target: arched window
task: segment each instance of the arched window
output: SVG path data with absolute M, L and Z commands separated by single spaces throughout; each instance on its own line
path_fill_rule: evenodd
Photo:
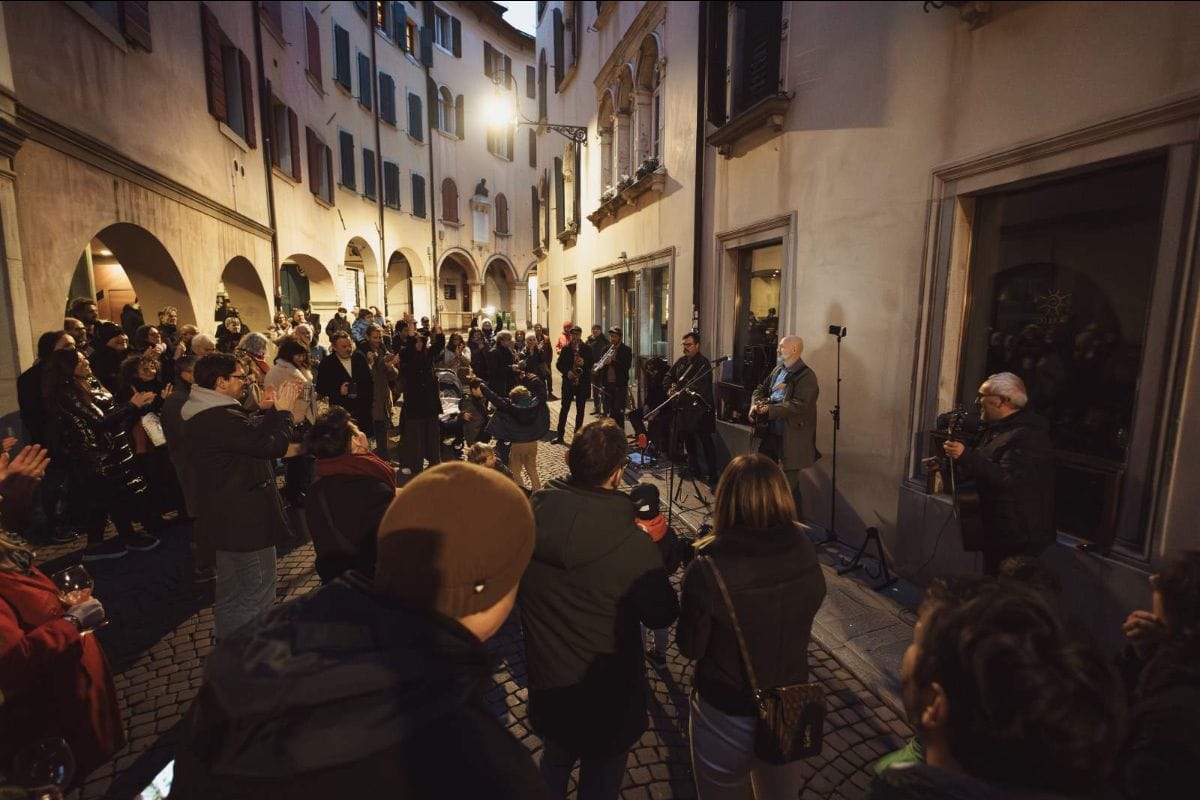
M 459 223 L 458 202 L 458 194 L 455 182 L 450 178 L 445 178 L 442 184 L 442 217 L 443 221 Z
M 619 184 L 621 180 L 633 174 L 637 167 L 636 162 L 635 137 L 633 122 L 633 85 L 630 73 L 627 69 L 623 71 L 617 88 L 614 154 L 614 184 Z
M 449 134 L 455 134 L 456 128 L 455 124 L 456 120 L 455 103 L 453 95 L 448 88 L 443 86 L 439 89 L 438 96 L 438 126 L 440 130 Z
M 649 159 L 661 159 L 662 103 L 661 90 L 661 61 L 656 38 L 651 35 L 644 39 L 639 52 L 635 98 L 637 121 L 637 167 L 642 162 Z
M 598 131 L 600 142 L 600 158 L 601 192 L 605 193 L 616 186 L 619 177 L 614 173 L 613 158 L 614 118 L 612 96 L 611 92 L 606 92 L 601 102 L 597 119 Z
M 496 194 L 495 203 L 495 231 L 499 234 L 509 234 L 508 219 L 508 201 L 504 194 Z

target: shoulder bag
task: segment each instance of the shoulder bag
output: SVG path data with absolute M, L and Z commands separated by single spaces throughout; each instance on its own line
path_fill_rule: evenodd
M 826 713 L 826 706 L 823 688 L 819 683 L 806 683 L 763 689 L 758 684 L 743 633 L 734 608 L 731 596 L 712 556 L 705 556 L 701 558 L 712 572 L 728 610 L 758 711 L 758 721 L 755 739 L 755 756 L 769 764 L 780 765 L 819 754 L 822 748 L 823 726 Z

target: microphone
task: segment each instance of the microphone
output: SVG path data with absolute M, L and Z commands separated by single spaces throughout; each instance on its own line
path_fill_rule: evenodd
M 714 364 L 719 364 L 729 360 L 732 357 L 729 355 L 725 355 L 715 359 L 710 363 Z

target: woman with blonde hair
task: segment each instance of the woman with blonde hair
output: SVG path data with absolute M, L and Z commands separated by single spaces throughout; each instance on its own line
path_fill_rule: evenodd
M 759 688 L 772 688 L 808 681 L 807 649 L 813 620 L 827 590 L 814 545 L 796 519 L 796 509 L 786 477 L 776 462 L 758 453 L 735 457 L 725 470 L 716 489 L 713 534 L 697 542 L 697 556 L 684 573 L 677 639 L 681 654 L 696 661 L 691 702 L 690 739 L 693 768 L 699 800 L 795 798 L 804 782 L 798 764 L 769 765 L 754 757 L 757 710 L 730 611 L 736 612 Z M 718 572 L 727 587 L 733 610 L 726 602 L 717 581 Z

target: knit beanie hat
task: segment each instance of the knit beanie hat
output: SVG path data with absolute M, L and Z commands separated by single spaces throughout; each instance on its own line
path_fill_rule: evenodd
M 658 488 L 652 484 L 646 483 L 640 483 L 630 491 L 630 497 L 635 506 L 635 516 L 640 519 L 647 520 L 653 519 L 660 514 L 660 498 Z
M 99 323 L 95 329 L 95 342 L 100 346 L 105 345 L 112 339 L 125 333 L 119 324 L 118 325 L 112 322 L 105 321 Z
M 531 505 L 515 483 L 494 470 L 462 462 L 447 462 L 425 471 L 406 484 L 386 511 L 378 530 L 375 586 L 383 597 L 437 610 L 449 617 L 460 618 L 489 609 L 517 585 L 533 553 L 535 526 Z M 489 520 L 488 525 L 479 525 L 480 518 Z

